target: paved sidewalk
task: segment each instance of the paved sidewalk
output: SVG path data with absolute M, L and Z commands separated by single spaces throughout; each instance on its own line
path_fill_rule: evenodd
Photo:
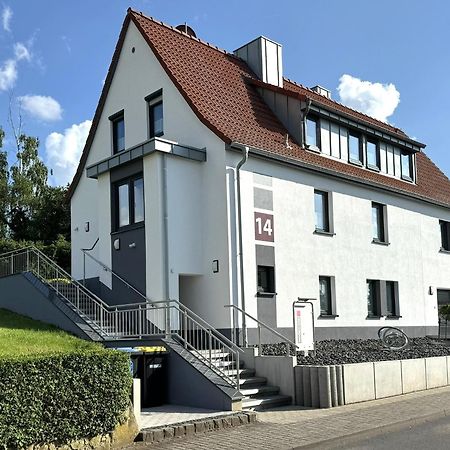
M 159 444 L 153 444 L 151 448 L 158 449 L 188 450 L 237 449 L 290 449 L 305 446 L 314 446 L 319 443 L 360 433 L 368 432 L 394 424 L 409 421 L 419 421 L 429 416 L 439 417 L 450 414 L 450 387 L 446 387 L 385 399 L 328 409 L 307 409 L 291 406 L 258 413 L 258 423 L 251 425 L 211 432 L 189 438 L 174 439 L 170 442 Z M 142 444 L 136 444 L 132 450 L 150 448 Z

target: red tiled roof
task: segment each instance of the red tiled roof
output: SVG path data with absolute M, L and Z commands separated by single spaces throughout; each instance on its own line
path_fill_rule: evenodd
M 291 140 L 289 149 L 285 144 L 285 137 L 288 132 L 260 96 L 254 84 L 258 79 L 246 63 L 233 55 L 142 14 L 129 10 L 123 26 L 111 65 L 78 170 L 68 194 L 72 195 L 78 181 L 82 174 L 93 137 L 113 75 L 124 36 L 130 20 L 135 24 L 166 72 L 199 119 L 226 143 L 237 142 L 253 147 L 264 150 L 266 154 L 285 158 L 314 167 L 318 170 L 325 169 L 364 182 L 372 183 L 433 202 L 450 206 L 450 181 L 428 158 L 423 152 L 417 153 L 417 184 L 412 184 L 308 151 L 300 147 L 295 141 Z M 324 104 L 329 108 L 346 113 L 394 133 L 399 137 L 406 135 L 400 130 L 328 99 L 286 79 L 284 89 L 302 94 Z

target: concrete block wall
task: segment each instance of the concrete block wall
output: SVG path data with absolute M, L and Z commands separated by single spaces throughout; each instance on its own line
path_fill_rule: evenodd
M 320 408 L 326 408 L 378 399 L 450 385 L 450 356 L 417 359 L 386 361 L 328 366 L 298 366 L 294 367 L 295 385 L 295 397 L 297 405 Z

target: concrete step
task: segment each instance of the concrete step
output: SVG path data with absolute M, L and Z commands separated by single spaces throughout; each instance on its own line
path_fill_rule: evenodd
M 255 385 L 264 385 L 267 383 L 267 379 L 263 377 L 249 377 L 247 378 L 240 378 L 240 386 L 244 387 L 249 386 L 253 387 Z
M 217 360 L 230 358 L 230 353 L 226 352 L 223 352 L 219 350 L 212 350 L 211 352 L 211 356 L 213 359 L 217 359 Z M 197 352 L 199 353 L 204 357 L 209 358 L 209 350 L 201 350 Z
M 212 360 L 213 364 L 218 368 L 224 369 L 229 368 L 230 370 L 236 368 L 236 361 L 216 360 Z M 240 361 L 239 363 L 239 367 L 244 369 L 244 365 L 243 361 Z
M 255 371 L 254 369 L 240 368 L 239 371 L 240 379 L 246 378 L 250 378 L 255 376 Z M 231 377 L 236 377 L 237 373 L 237 369 L 230 369 L 225 371 L 226 374 Z
M 245 387 L 240 389 L 241 394 L 245 396 L 245 398 L 252 398 L 264 396 L 265 397 L 269 395 L 277 395 L 279 392 L 279 387 L 274 386 L 260 385 L 262 386 Z
M 260 397 L 243 399 L 242 403 L 243 409 L 265 409 L 275 407 L 283 406 L 291 404 L 292 400 L 290 396 L 282 395 L 270 395 L 268 396 Z

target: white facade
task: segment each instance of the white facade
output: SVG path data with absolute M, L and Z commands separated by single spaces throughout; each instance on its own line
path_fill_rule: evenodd
M 247 313 L 262 318 L 258 310 L 256 244 L 254 211 L 271 213 L 274 218 L 274 242 L 261 244 L 274 247 L 276 296 L 273 300 L 273 323 L 282 330 L 293 328 L 292 304 L 298 297 L 315 299 L 315 324 L 319 337 L 372 335 L 382 325 L 400 326 L 413 334 L 430 333 L 437 324 L 436 288 L 450 289 L 450 256 L 441 252 L 439 219 L 450 220 L 450 210 L 341 179 L 251 156 L 241 170 L 241 181 L 245 303 Z M 124 109 L 126 150 L 148 140 L 148 110 L 145 96 L 162 89 L 164 116 L 164 139 L 184 145 L 206 150 L 206 162 L 194 161 L 160 152 L 145 155 L 142 160 L 145 195 L 146 296 L 152 300 L 178 299 L 217 328 L 229 330 L 231 326 L 231 313 L 223 307 L 229 304 L 240 305 L 236 207 L 236 165 L 242 156 L 237 152 L 228 150 L 224 142 L 200 121 L 165 72 L 134 24 L 130 24 L 83 174 L 72 197 L 72 274 L 76 279 L 98 277 L 108 287 L 112 287 L 110 275 L 88 260 L 85 269 L 81 249 L 90 247 L 100 239 L 92 253 L 107 266 L 112 267 L 111 224 L 111 182 L 109 172 L 94 179 L 87 178 L 85 168 L 112 155 L 110 116 Z M 367 319 L 367 279 L 397 281 L 399 288 L 400 319 Z M 314 189 L 331 192 L 334 236 L 314 234 Z M 336 318 L 319 318 L 319 276 L 333 276 L 335 281 Z M 372 244 L 371 201 L 386 205 L 389 236 L 389 246 Z M 255 208 L 255 188 L 270 191 L 274 209 Z M 212 265 L 217 259 L 219 271 L 214 274 Z M 254 174 L 261 174 L 271 179 L 265 179 Z

